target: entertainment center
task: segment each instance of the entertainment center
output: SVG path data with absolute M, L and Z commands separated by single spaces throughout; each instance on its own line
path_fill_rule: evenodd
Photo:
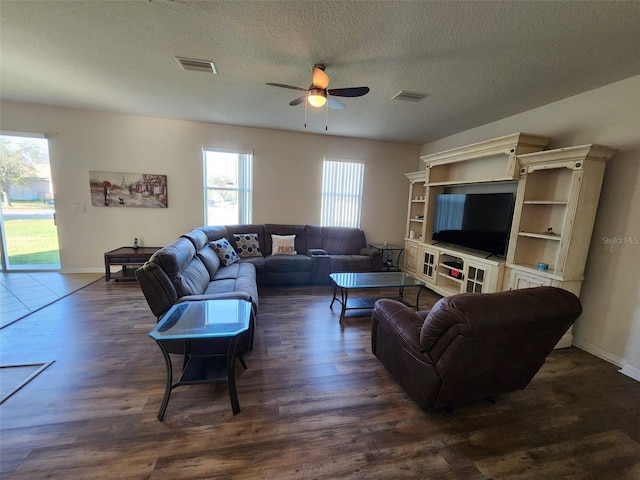
M 550 138 L 524 133 L 505 136 L 420 157 L 426 166 L 424 170 L 405 174 L 410 183 L 405 238 L 404 269 L 426 282 L 428 288 L 444 296 L 467 292 L 490 292 L 546 285 L 557 286 L 579 295 L 606 163 L 615 153 L 614 149 L 596 144 L 545 150 Z M 570 330 L 557 346 L 570 346 L 572 338 Z

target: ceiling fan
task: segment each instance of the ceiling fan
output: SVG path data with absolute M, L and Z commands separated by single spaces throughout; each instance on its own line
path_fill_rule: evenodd
M 312 84 L 308 89 L 279 83 L 267 83 L 267 85 L 306 92 L 304 95 L 291 101 L 288 105 L 295 106 L 300 104 L 307 100 L 308 104 L 314 107 L 321 107 L 327 104 L 328 108 L 335 109 L 343 109 L 347 106 L 333 97 L 359 97 L 367 94 L 369 91 L 369 87 L 357 87 L 330 89 L 327 88 L 329 84 L 329 78 L 325 71 L 325 64 L 314 64 L 312 71 Z

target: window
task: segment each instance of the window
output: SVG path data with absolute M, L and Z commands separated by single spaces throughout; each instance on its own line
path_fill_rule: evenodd
M 326 226 L 359 227 L 360 223 L 365 163 L 325 158 L 323 169 L 323 178 L 321 212 L 321 225 Z
M 222 225 L 245 224 L 251 223 L 252 219 L 252 152 L 204 148 L 205 225 Z

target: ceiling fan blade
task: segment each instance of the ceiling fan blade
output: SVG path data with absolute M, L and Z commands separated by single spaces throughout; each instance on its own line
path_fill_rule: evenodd
M 283 88 L 301 91 L 305 91 L 305 93 L 308 89 L 303 88 L 289 85 L 277 83 L 266 83 L 266 85 Z
M 302 103 L 306 100 L 307 96 L 306 95 L 301 97 L 300 97 L 293 100 L 289 103 L 290 106 L 294 106 L 298 105 Z
M 328 94 L 333 96 L 348 97 L 359 97 L 365 95 L 370 91 L 369 87 L 353 87 L 349 88 L 341 88 L 328 90 Z
M 322 89 L 326 89 L 329 84 L 329 78 L 327 74 L 320 68 L 314 65 L 312 72 L 312 84 L 316 87 Z
M 341 110 L 346 108 L 345 104 L 331 97 L 328 97 L 328 107 L 331 109 L 337 110 Z

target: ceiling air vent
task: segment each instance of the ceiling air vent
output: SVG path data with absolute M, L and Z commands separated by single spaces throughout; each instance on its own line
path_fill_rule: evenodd
M 181 57 L 174 57 L 182 69 L 186 70 L 204 72 L 208 73 L 217 74 L 215 66 L 213 62 L 208 60 L 202 60 L 192 59 Z
M 402 100 L 412 102 L 416 102 L 420 101 L 428 95 L 422 93 L 405 91 L 400 91 L 390 99 Z

